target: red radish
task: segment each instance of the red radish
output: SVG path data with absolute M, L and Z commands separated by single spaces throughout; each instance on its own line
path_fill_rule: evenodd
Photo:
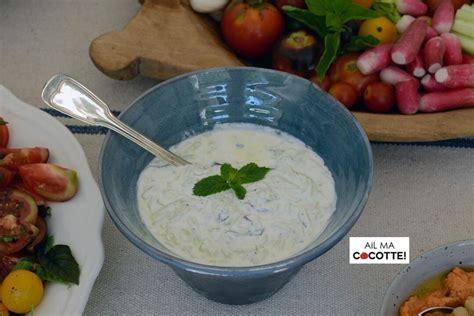
M 366 51 L 360 55 L 357 61 L 357 66 L 360 71 L 365 75 L 372 74 L 377 72 L 387 67 L 392 63 L 390 55 L 393 44 L 389 43 L 390 44 L 382 44 L 370 49 Z
M 440 35 L 443 40 L 445 44 L 445 53 L 443 59 L 445 65 L 454 65 L 461 64 L 463 60 L 462 52 L 461 43 L 458 37 L 451 33 L 444 33 Z
M 443 0 L 435 11 L 433 16 L 432 25 L 435 30 L 440 33 L 450 32 L 454 22 L 454 8 L 453 3 L 449 0 Z
M 474 88 L 464 88 L 460 89 L 448 90 L 445 91 L 428 93 L 422 96 L 420 100 L 420 105 L 419 109 L 423 112 L 434 112 L 454 109 L 461 108 L 474 107 Z
M 425 38 L 425 42 L 434 37 L 438 36 L 438 34 L 436 30 L 430 26 L 428 26 Z
M 408 15 L 403 15 L 396 24 L 396 27 L 399 33 L 403 33 L 408 27 L 416 18 L 412 16 Z
M 413 79 L 414 80 L 416 79 L 408 73 L 398 67 L 394 66 L 388 66 L 387 68 L 383 69 L 380 73 L 380 77 L 383 82 L 393 85 L 395 85 L 399 82 Z
M 420 77 L 419 78 L 423 77 L 426 73 L 424 66 L 423 58 L 421 54 L 418 54 L 418 55 L 414 61 L 410 63 L 406 66 L 407 71 L 416 77 Z
M 460 65 L 453 65 L 444 67 L 435 72 L 435 77 L 436 81 L 440 83 L 449 88 L 455 88 L 474 87 L 474 64 L 462 64 Z
M 474 64 L 474 56 L 469 55 L 467 54 L 463 54 L 462 57 L 462 64 Z
M 425 45 L 422 52 L 423 52 L 424 64 L 429 73 L 434 73 L 443 66 L 443 58 L 445 51 L 445 46 L 444 42 L 442 38 L 437 36 L 430 39 Z
M 421 16 L 425 14 L 428 10 L 428 5 L 423 2 L 419 0 L 398 0 L 396 6 L 397 6 L 397 10 L 402 14 L 408 14 L 414 16 Z
M 437 82 L 434 77 L 430 74 L 426 74 L 421 80 L 421 84 L 425 90 L 430 91 L 440 91 L 448 89 L 443 85 Z
M 417 112 L 419 107 L 420 98 L 420 94 L 418 93 L 419 83 L 415 78 L 410 80 L 402 81 L 397 83 L 395 87 L 396 93 L 396 97 L 399 111 L 403 114 L 413 114 Z
M 419 52 L 424 40 L 426 33 L 428 27 L 426 21 L 422 19 L 417 19 L 411 23 L 405 32 L 401 34 L 401 36 L 397 42 L 395 43 L 391 52 L 391 57 L 394 63 L 404 65 L 414 61 Z

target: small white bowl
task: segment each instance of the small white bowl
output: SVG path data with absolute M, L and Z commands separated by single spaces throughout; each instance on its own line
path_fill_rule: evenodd
M 392 282 L 387 291 L 382 304 L 380 315 L 387 316 L 393 316 L 398 315 L 400 307 L 420 284 L 444 272 L 448 272 L 455 267 L 474 267 L 474 240 L 465 240 L 456 242 L 439 247 L 429 251 L 423 254 L 414 260 L 397 275 Z

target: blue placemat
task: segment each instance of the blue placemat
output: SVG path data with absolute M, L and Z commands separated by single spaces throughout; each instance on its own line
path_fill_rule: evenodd
M 412 146 L 430 146 L 451 147 L 474 148 L 474 138 L 462 138 L 460 139 L 456 139 L 439 141 L 423 142 L 389 142 L 371 141 L 372 144 L 384 144 Z M 100 135 L 105 135 L 109 129 L 102 127 L 66 124 L 66 126 L 72 133 L 77 134 Z M 64 114 L 53 109 L 47 108 L 42 108 L 42 110 L 46 112 L 55 117 L 60 117 L 67 118 L 68 116 Z M 112 111 L 113 114 L 117 116 L 120 114 L 120 111 Z

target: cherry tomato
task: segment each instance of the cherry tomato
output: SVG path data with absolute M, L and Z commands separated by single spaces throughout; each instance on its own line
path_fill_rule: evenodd
M 365 20 L 360 26 L 358 35 L 362 36 L 366 36 L 371 35 L 376 38 L 382 43 L 392 43 L 396 41 L 398 36 L 397 30 L 394 23 L 390 21 L 387 17 L 383 16 L 379 17 Z
M 354 88 L 349 84 L 345 82 L 336 82 L 330 86 L 328 92 L 332 95 L 345 106 L 348 108 L 350 108 L 354 105 L 357 100 L 357 94 Z
M 9 130 L 7 126 L 7 122 L 4 121 L 3 118 L 0 117 L 0 148 L 4 148 L 8 145 L 9 137 Z
M 367 9 L 371 8 L 373 4 L 373 0 L 352 0 L 352 3 L 357 4 Z
M 3 167 L 0 166 L 0 190 L 4 190 L 12 181 L 15 175 L 15 172 L 7 168 Z
M 43 296 L 43 284 L 40 278 L 34 273 L 30 271 L 19 269 L 11 272 L 4 280 L 2 286 L 2 297 L 3 303 L 8 310 L 17 313 L 27 313 L 39 305 Z
M 0 282 L 12 271 L 16 264 L 19 258 L 17 256 L 13 255 L 5 255 L 0 253 Z M 0 302 L 1 300 L 1 283 L 0 285 Z
M 33 164 L 23 165 L 19 167 L 19 173 L 24 183 L 28 189 L 50 201 L 65 201 L 71 199 L 76 194 L 78 187 L 77 174 L 74 170 L 63 168 L 53 164 L 45 163 Z
M 328 75 L 333 82 L 342 81 L 346 82 L 353 86 L 356 91 L 358 98 L 362 98 L 366 86 L 370 83 L 378 80 L 378 74 L 364 75 L 360 72 L 357 66 L 357 60 L 360 54 L 356 53 L 350 53 L 339 57 L 329 70 Z
M 228 6 L 223 15 L 221 21 L 221 30 L 226 43 L 241 56 L 252 58 L 257 58 L 266 55 L 281 35 L 284 29 L 284 20 L 282 14 L 272 5 L 268 3 L 260 1 L 256 1 L 249 3 L 238 3 Z
M 316 37 L 304 30 L 300 30 L 291 33 L 285 36 L 278 42 L 273 51 L 272 58 L 272 68 L 278 70 L 283 71 L 304 77 L 308 77 L 309 73 L 314 67 L 315 61 L 319 52 Z
M 365 90 L 364 95 L 364 103 L 367 108 L 371 111 L 379 113 L 387 113 L 392 109 L 395 104 L 395 93 L 394 88 L 390 85 L 383 82 L 377 81 L 368 84 Z
M 0 149 L 0 153 L 4 156 L 0 161 L 0 165 L 5 166 L 16 169 L 21 165 L 27 164 L 38 163 L 43 163 L 47 161 L 49 157 L 49 150 L 46 148 L 36 147 L 34 148 L 8 148 Z

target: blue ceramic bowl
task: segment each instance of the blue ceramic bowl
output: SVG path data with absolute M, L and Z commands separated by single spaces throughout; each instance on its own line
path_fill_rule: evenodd
M 409 297 L 418 286 L 441 273 L 449 272 L 455 267 L 474 268 L 474 240 L 466 240 L 452 243 L 433 249 L 418 257 L 397 274 L 387 291 L 381 306 L 380 315 L 389 316 L 397 316 L 401 306 Z
M 278 262 L 259 266 L 234 268 L 209 266 L 183 260 L 173 255 L 152 236 L 140 219 L 136 199 L 136 183 L 140 173 L 153 157 L 136 145 L 114 133 L 109 132 L 102 147 L 99 164 L 99 181 L 103 197 L 110 216 L 120 231 L 137 247 L 154 258 L 169 265 L 186 282 L 195 290 L 210 299 L 227 304 L 247 304 L 267 298 L 284 286 L 305 264 L 323 254 L 337 243 L 352 227 L 362 212 L 372 185 L 372 154 L 368 140 L 362 128 L 350 113 L 334 99 L 307 80 L 278 71 L 241 67 L 213 69 L 183 75 L 159 84 L 142 95 L 120 114 L 120 119 L 156 142 L 166 147 L 176 144 L 191 133 L 196 134 L 212 129 L 215 123 L 232 122 L 245 122 L 273 127 L 299 138 L 321 156 L 332 173 L 335 182 L 337 195 L 337 208 L 323 234 L 303 251 L 291 258 Z

